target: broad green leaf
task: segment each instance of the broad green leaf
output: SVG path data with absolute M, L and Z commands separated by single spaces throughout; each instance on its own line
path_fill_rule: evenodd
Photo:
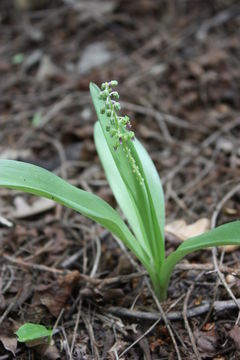
M 136 205 L 131 196 L 131 194 L 122 179 L 114 161 L 111 153 L 106 142 L 102 129 L 99 122 L 96 122 L 94 129 L 94 139 L 97 151 L 106 175 L 108 181 L 115 197 L 118 203 L 126 217 L 137 239 L 140 243 L 143 248 L 145 248 L 146 252 L 150 251 L 147 237 L 138 208 L 136 208 Z
M 26 323 L 20 327 L 16 332 L 16 334 L 18 337 L 18 341 L 21 342 L 27 342 L 35 340 L 46 337 L 48 337 L 48 338 L 52 336 L 53 331 L 48 329 L 44 326 L 39 324 L 27 323 Z
M 104 106 L 104 101 L 99 100 L 100 89 L 95 84 L 91 83 L 90 86 L 90 91 L 100 124 L 110 151 L 117 168 L 123 181 L 135 203 L 135 206 L 138 210 L 145 228 L 145 229 L 151 249 L 152 256 L 155 260 L 156 263 L 162 262 L 164 255 L 164 247 L 161 240 L 161 234 L 158 230 L 156 234 L 156 225 L 155 216 L 153 216 L 154 209 L 152 206 L 151 198 L 149 201 L 149 193 L 145 183 L 142 186 L 134 173 L 121 145 L 116 152 L 114 149 L 114 141 L 106 130 L 106 125 L 109 123 L 106 114 L 101 114 L 101 110 Z M 134 146 L 134 141 L 129 140 L 127 145 L 131 152 L 136 152 Z M 142 167 L 137 156 L 135 161 L 141 170 Z M 161 248 L 159 252 L 159 244 Z
M 130 231 L 117 212 L 108 204 L 100 198 L 93 194 L 77 188 L 73 186 L 54 174 L 37 166 L 13 160 L 0 160 L 0 187 L 15 189 L 51 199 L 59 203 L 75 210 L 97 222 L 103 226 L 119 238 L 124 244 L 130 248 L 144 265 L 148 262 L 148 258 L 145 252 Z
M 167 288 L 170 277 L 175 266 L 183 257 L 195 251 L 201 250 L 210 247 L 230 245 L 240 245 L 240 221 L 236 221 L 234 222 L 228 223 L 220 226 L 203 234 L 190 238 L 186 240 L 172 253 L 168 257 L 162 267 L 160 277 L 160 283 L 164 284 L 165 288 Z

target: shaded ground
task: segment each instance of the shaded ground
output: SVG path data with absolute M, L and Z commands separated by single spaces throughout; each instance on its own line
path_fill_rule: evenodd
M 47 8 L 28 11 L 13 10 L 7 0 L 0 3 L 0 157 L 28 161 L 54 171 L 74 184 L 97 194 L 109 202 L 115 204 L 98 159 L 92 139 L 93 126 L 95 118 L 88 91 L 88 83 L 117 79 L 124 112 L 131 116 L 136 133 L 148 150 L 160 173 L 165 188 L 167 222 L 183 219 L 188 223 L 218 215 L 217 224 L 240 218 L 240 196 L 236 187 L 239 183 L 240 163 L 240 6 L 238 1 L 124 1 L 111 0 L 107 1 L 51 1 Z M 7 224 L 1 218 L 0 231 L 0 342 L 0 359 L 10 359 L 15 351 L 18 359 L 41 359 L 45 357 L 49 359 L 161 359 L 239 359 L 240 328 L 236 325 L 238 311 L 225 287 L 221 285 L 214 269 L 211 250 L 189 256 L 176 270 L 169 289 L 169 298 L 161 307 L 171 318 L 169 325 L 172 330 L 172 338 L 163 320 L 152 326 L 159 317 L 159 309 L 146 282 L 144 273 L 111 236 L 97 225 L 70 210 L 44 202 L 39 203 L 36 198 L 16 192 L 0 189 L 0 216 L 9 220 Z M 57 328 L 52 345 L 29 347 L 17 343 L 12 333 L 24 322 L 34 322 Z M 239 298 L 239 249 L 227 249 L 217 254 L 220 269 L 235 297 Z M 177 236 L 167 234 L 167 252 L 172 251 L 180 241 Z M 227 193 L 229 198 L 225 203 L 220 202 Z M 189 309 L 194 310 L 191 319 Z M 174 349 L 173 336 L 177 344 Z

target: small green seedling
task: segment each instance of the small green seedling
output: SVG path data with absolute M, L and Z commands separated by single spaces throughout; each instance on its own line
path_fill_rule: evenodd
M 50 342 L 53 332 L 53 331 L 48 329 L 44 326 L 39 324 L 27 323 L 26 323 L 20 327 L 16 332 L 16 334 L 18 337 L 18 341 L 20 342 L 29 343 L 33 343 L 34 341 L 34 344 L 39 341 L 42 343 L 45 338 L 49 342 Z
M 116 80 L 102 84 L 101 89 L 91 82 L 90 87 L 91 95 L 98 118 L 94 130 L 94 138 L 97 150 L 113 193 L 128 222 L 129 226 L 122 220 L 118 212 L 100 198 L 91 193 L 86 192 L 71 185 L 55 175 L 39 167 L 26 163 L 8 160 L 0 160 L 0 187 L 15 189 L 51 199 L 79 212 L 102 225 L 121 240 L 135 255 L 146 269 L 152 281 L 154 289 L 160 301 L 166 299 L 169 280 L 176 264 L 185 256 L 195 251 L 210 247 L 233 244 L 240 245 L 240 221 L 229 223 L 195 237 L 190 238 L 182 243 L 179 247 L 166 258 L 165 254 L 164 233 L 165 214 L 163 189 L 156 169 L 150 157 L 131 129 L 130 119 L 126 116 L 119 116 L 120 107 L 119 96 L 113 89 L 117 84 Z
M 24 60 L 24 54 L 20 53 L 16 54 L 12 57 L 12 63 L 15 65 L 20 65 Z

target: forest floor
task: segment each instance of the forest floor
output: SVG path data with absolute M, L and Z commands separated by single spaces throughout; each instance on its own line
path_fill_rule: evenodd
M 30 162 L 54 172 L 77 186 L 93 192 L 114 206 L 116 205 L 96 152 L 93 140 L 93 127 L 96 117 L 88 90 L 90 80 L 98 84 L 113 79 L 118 79 L 123 112 L 131 117 L 135 133 L 148 150 L 158 170 L 164 186 L 166 206 L 166 249 L 169 254 L 185 238 L 214 226 L 240 218 L 240 6 L 238 1 L 157 1 L 153 0 L 49 1 L 46 8 L 31 10 L 14 9 L 4 0 L 0 6 L 0 157 Z M 167 300 L 160 305 L 152 293 L 147 275 L 131 254 L 118 243 L 107 231 L 79 214 L 54 203 L 15 191 L 0 188 L 0 360 L 11 359 L 16 355 L 16 359 L 162 359 L 240 359 L 240 336 L 239 309 L 234 298 L 240 298 L 240 249 L 233 247 L 199 252 L 189 256 L 178 265 L 171 279 Z M 26 322 L 39 323 L 55 329 L 51 344 L 18 344 L 14 333 L 18 327 Z

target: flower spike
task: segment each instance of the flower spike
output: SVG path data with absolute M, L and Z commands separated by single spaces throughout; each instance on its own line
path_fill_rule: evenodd
M 131 125 L 130 120 L 128 116 L 120 116 L 116 113 L 120 111 L 121 107 L 120 103 L 117 101 L 119 99 L 119 95 L 117 91 L 112 91 L 112 87 L 118 86 L 118 82 L 115 80 L 108 82 L 104 82 L 101 86 L 101 90 L 99 97 L 100 100 L 104 101 L 104 106 L 101 110 L 101 114 L 106 113 L 106 116 L 110 119 L 106 125 L 106 130 L 113 139 L 114 141 L 114 145 L 113 147 L 115 151 L 121 146 L 130 165 L 133 172 L 140 183 L 140 184 L 144 184 L 144 180 L 142 175 L 129 147 L 128 142 L 129 140 L 133 141 L 135 137 L 134 131 L 131 131 Z

